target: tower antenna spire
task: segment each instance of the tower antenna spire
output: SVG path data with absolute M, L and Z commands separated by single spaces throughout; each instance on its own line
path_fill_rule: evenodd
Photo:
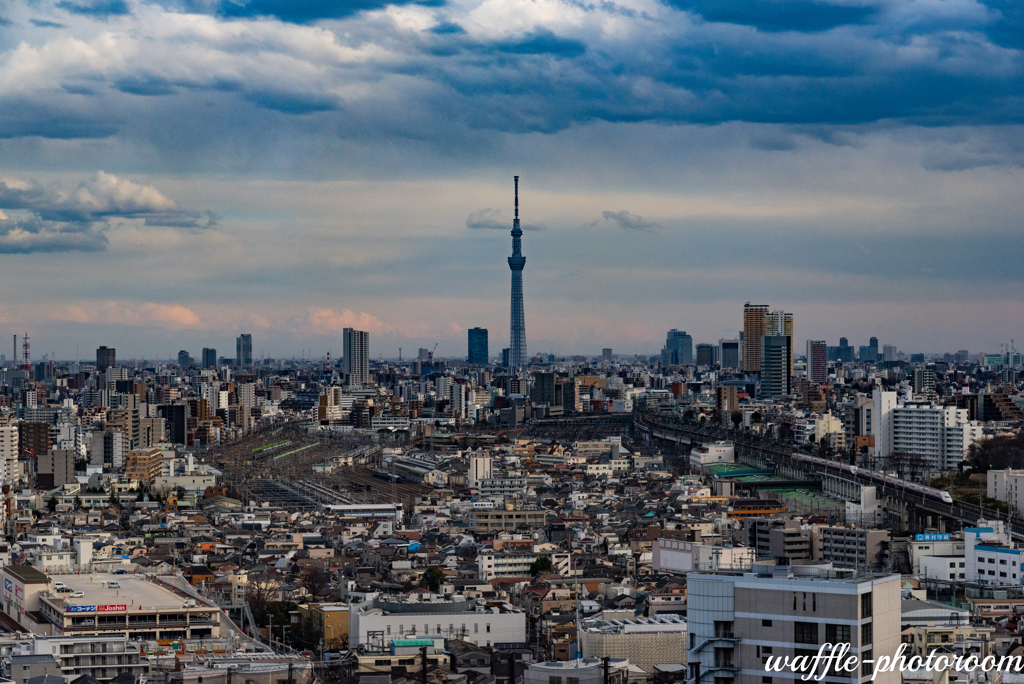
M 519 177 L 514 175 L 515 193 L 515 218 L 518 219 L 519 217 L 518 188 L 518 183 Z

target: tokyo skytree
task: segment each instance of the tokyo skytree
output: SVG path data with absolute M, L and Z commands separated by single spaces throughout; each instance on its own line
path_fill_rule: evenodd
M 513 373 L 524 367 L 526 363 L 527 353 L 523 296 L 523 287 L 522 274 L 526 260 L 521 251 L 521 243 L 522 231 L 520 226 L 518 196 L 518 176 L 514 176 L 515 186 L 515 214 L 513 228 L 511 234 L 513 238 L 513 254 L 507 259 L 512 273 L 509 362 L 509 367 Z

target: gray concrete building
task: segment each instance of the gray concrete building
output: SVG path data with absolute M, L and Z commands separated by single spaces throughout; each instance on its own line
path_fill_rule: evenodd
M 818 574 L 794 575 L 792 567 L 757 564 L 755 573 L 735 574 L 691 574 L 688 578 L 689 684 L 768 684 L 798 681 L 799 676 L 791 672 L 767 673 L 764 666 L 768 657 L 810 655 L 817 653 L 820 644 L 842 642 L 851 643 L 852 653 L 862 659 L 871 659 L 877 655 L 894 655 L 901 641 L 900 580 L 898 575 L 881 576 L 841 577 L 841 572 L 809 567 L 804 570 Z M 829 673 L 829 680 L 853 683 L 871 681 L 871 664 L 862 664 L 861 668 L 851 673 Z M 901 673 L 880 673 L 875 681 L 880 684 L 900 684 Z

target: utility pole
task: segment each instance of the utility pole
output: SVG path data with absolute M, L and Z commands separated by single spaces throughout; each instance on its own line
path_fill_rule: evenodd
M 421 684 L 427 684 L 427 647 L 423 645 L 420 649 L 422 661 L 421 674 Z
M 603 659 L 603 684 L 610 684 L 610 657 L 606 655 Z

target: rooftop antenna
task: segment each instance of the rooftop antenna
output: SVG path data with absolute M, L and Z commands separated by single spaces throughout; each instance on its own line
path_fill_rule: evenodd
M 31 361 L 29 336 L 26 332 L 23 336 L 23 362 L 22 369 L 28 372 L 31 368 Z

